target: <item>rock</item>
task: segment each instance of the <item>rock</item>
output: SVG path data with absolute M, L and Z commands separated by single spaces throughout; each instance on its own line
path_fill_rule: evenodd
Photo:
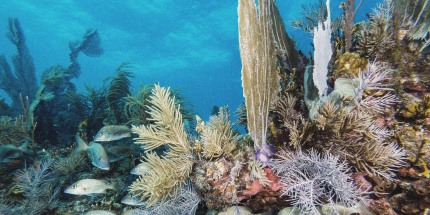
M 243 206 L 232 206 L 228 208 L 227 211 L 218 213 L 218 215 L 269 215 L 272 213 L 268 212 L 261 213 L 255 214 L 253 214 L 253 212 L 250 208 Z M 209 213 L 208 211 L 207 215 Z
M 285 208 L 278 213 L 277 215 L 300 215 L 300 210 L 298 208 L 292 207 L 289 207 Z

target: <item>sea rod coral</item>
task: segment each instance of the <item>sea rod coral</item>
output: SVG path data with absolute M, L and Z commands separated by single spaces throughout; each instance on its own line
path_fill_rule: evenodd
M 169 150 L 161 157 L 153 152 L 146 153 L 146 161 L 149 168 L 147 175 L 138 179 L 130 186 L 129 190 L 135 194 L 140 196 L 142 201 L 147 200 L 149 207 L 155 204 L 159 201 L 164 202 L 168 197 L 175 196 L 181 185 L 185 184 L 192 170 L 193 161 L 191 160 L 192 156 L 192 151 L 187 138 L 182 119 L 182 115 L 179 110 L 175 105 L 175 100 L 170 95 L 169 89 L 163 88 L 156 84 L 152 91 L 150 113 L 151 119 L 155 124 L 135 126 L 132 127 L 133 132 L 140 136 L 135 139 L 137 144 L 141 144 L 145 150 L 152 150 L 164 145 L 168 146 Z

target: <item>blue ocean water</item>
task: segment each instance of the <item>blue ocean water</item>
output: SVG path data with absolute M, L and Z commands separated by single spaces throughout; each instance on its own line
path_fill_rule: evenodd
M 157 82 L 164 86 L 183 89 L 182 93 L 195 106 L 195 110 L 204 120 L 208 119 L 213 106 L 228 106 L 233 112 L 244 100 L 241 81 L 241 64 L 238 41 L 238 28 L 237 1 L 225 0 L 210 0 L 206 1 L 190 0 L 185 1 L 163 0 L 88 1 L 80 0 L 61 0 L 57 1 L 43 0 L 7 0 L 0 3 L 0 32 L 7 33 L 7 17 L 18 17 L 25 34 L 27 45 L 34 60 L 37 77 L 39 81 L 43 70 L 58 64 L 67 66 L 69 62 L 69 41 L 80 40 L 88 28 L 98 29 L 105 53 L 101 56 L 94 59 L 81 54 L 78 59 L 82 72 L 79 78 L 71 80 L 79 89 L 83 89 L 85 82 L 95 86 L 101 86 L 103 78 L 114 75 L 115 69 L 123 62 L 130 62 L 135 68 L 136 79 L 132 79 L 132 86 L 137 90 L 139 85 Z M 277 4 L 286 25 L 288 33 L 296 40 L 298 49 L 306 53 L 311 49 L 311 36 L 288 26 L 291 20 L 300 16 L 301 4 L 312 4 L 318 1 L 302 1 L 278 0 Z M 0 36 L 0 53 L 5 54 L 10 64 L 10 57 L 16 54 L 16 47 L 4 36 Z M 365 0 L 356 16 L 355 22 L 366 19 L 365 13 L 371 13 L 371 8 L 375 8 L 377 2 Z M 331 0 L 332 18 L 343 12 L 339 7 L 341 0 Z M 3 93 L 3 97 L 8 97 Z

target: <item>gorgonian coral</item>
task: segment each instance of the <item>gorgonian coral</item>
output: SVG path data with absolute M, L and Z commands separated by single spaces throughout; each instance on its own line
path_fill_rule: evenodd
M 358 188 L 354 186 L 350 174 L 347 173 L 349 169 L 346 162 L 341 161 L 338 156 L 335 156 L 328 152 L 322 155 L 314 150 L 304 153 L 299 150 L 295 152 L 284 150 L 278 153 L 276 159 L 272 159 L 269 165 L 277 174 L 281 179 L 281 183 L 285 186 L 282 191 L 284 195 L 290 196 L 292 204 L 300 209 L 300 214 L 320 214 L 316 207 L 329 203 L 333 204 L 338 203 L 342 203 L 350 207 L 356 205 L 362 197 L 362 193 Z

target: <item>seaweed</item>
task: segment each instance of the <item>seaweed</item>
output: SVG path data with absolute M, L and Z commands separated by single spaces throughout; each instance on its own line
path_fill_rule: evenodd
M 106 101 L 109 108 L 109 117 L 104 121 L 110 121 L 109 125 L 110 124 L 116 125 L 117 124 L 121 124 L 125 123 L 127 119 L 124 112 L 125 100 L 124 98 L 131 94 L 130 90 L 131 84 L 129 78 L 134 78 L 134 74 L 129 70 L 133 68 L 129 63 L 122 63 L 116 70 L 115 76 L 107 78 L 103 81 L 110 81 L 110 82 L 107 88 L 106 97 Z
M 107 112 L 108 106 L 106 102 L 106 94 L 107 90 L 104 85 L 99 88 L 95 88 L 89 84 L 85 84 L 85 92 L 77 92 L 69 90 L 65 92 L 65 99 L 70 105 L 69 110 L 75 115 L 73 125 L 77 125 L 81 122 L 86 120 L 87 124 L 86 129 L 86 133 L 88 137 L 93 137 L 103 125 L 103 120 L 108 116 Z M 75 132 L 79 129 L 77 126 Z
M 14 68 L 14 72 L 12 73 L 10 66 L 7 62 L 4 55 L 0 55 L 0 88 L 4 90 L 8 94 L 12 101 L 11 107 L 11 111 L 19 112 L 20 108 L 20 104 L 19 95 L 21 94 L 25 97 L 29 97 L 31 102 L 36 93 L 38 86 L 36 82 L 35 68 L 32 57 L 25 42 L 25 38 L 23 30 L 19 21 L 17 18 L 8 18 L 8 31 L 6 35 L 10 42 L 16 46 L 18 54 L 12 57 L 12 61 Z

